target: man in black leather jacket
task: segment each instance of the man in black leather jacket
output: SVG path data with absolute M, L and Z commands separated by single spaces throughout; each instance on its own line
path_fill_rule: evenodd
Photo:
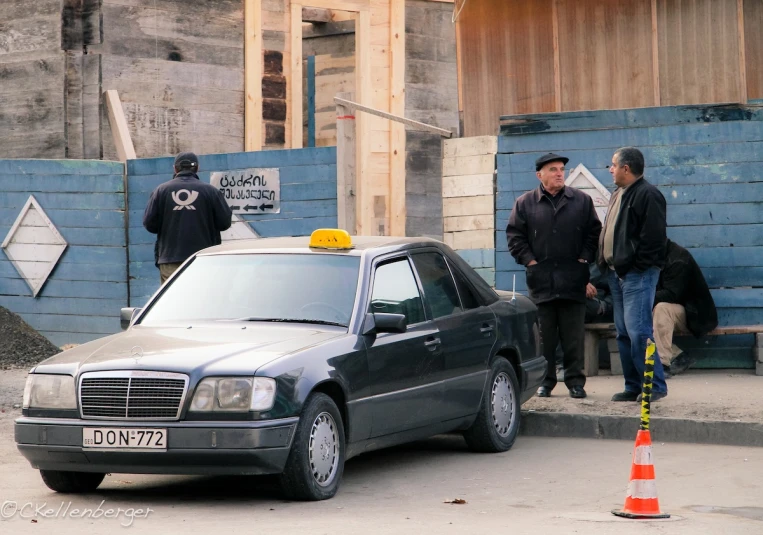
M 610 172 L 618 189 L 612 194 L 599 244 L 598 263 L 603 272 L 609 272 L 609 285 L 612 292 L 617 339 L 625 382 L 624 391 L 614 395 L 612 401 L 638 401 L 644 376 L 647 340 L 653 339 L 652 309 L 659 273 L 665 262 L 666 230 L 666 202 L 661 192 L 644 178 L 644 156 L 637 148 L 627 147 L 618 150 L 613 156 Z M 663 367 L 656 353 L 652 389 L 652 402 L 667 396 Z

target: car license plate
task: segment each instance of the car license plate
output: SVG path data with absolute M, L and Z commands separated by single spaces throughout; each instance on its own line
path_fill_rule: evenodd
M 83 428 L 83 429 L 83 447 L 92 448 L 127 449 L 154 449 L 166 450 L 167 446 L 167 429 L 145 428 Z

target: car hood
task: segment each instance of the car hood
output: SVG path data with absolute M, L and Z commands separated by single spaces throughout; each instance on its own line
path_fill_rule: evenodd
M 41 363 L 34 369 L 34 373 L 63 373 L 75 375 L 85 371 L 118 370 L 156 370 L 189 373 L 251 374 L 263 365 L 276 359 L 348 334 L 346 329 L 331 327 L 250 322 L 209 322 L 205 323 L 166 325 L 154 327 L 134 326 L 129 331 L 90 342 L 59 354 Z

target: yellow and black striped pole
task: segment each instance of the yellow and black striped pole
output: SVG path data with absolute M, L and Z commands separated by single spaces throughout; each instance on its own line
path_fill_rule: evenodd
M 653 386 L 654 372 L 655 360 L 654 362 L 655 344 L 651 339 L 647 339 L 647 344 L 645 360 L 645 368 L 642 388 L 641 411 L 641 420 L 640 429 L 648 431 L 650 422 L 650 405 Z

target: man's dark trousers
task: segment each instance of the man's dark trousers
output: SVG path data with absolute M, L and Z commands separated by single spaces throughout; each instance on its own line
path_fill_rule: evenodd
M 559 299 L 537 305 L 544 356 L 547 361 L 547 371 L 542 386 L 552 389 L 557 385 L 555 362 L 555 352 L 560 339 L 563 352 L 564 380 L 568 388 L 585 385 L 586 378 L 583 372 L 584 354 L 584 324 L 586 305 L 575 301 Z

